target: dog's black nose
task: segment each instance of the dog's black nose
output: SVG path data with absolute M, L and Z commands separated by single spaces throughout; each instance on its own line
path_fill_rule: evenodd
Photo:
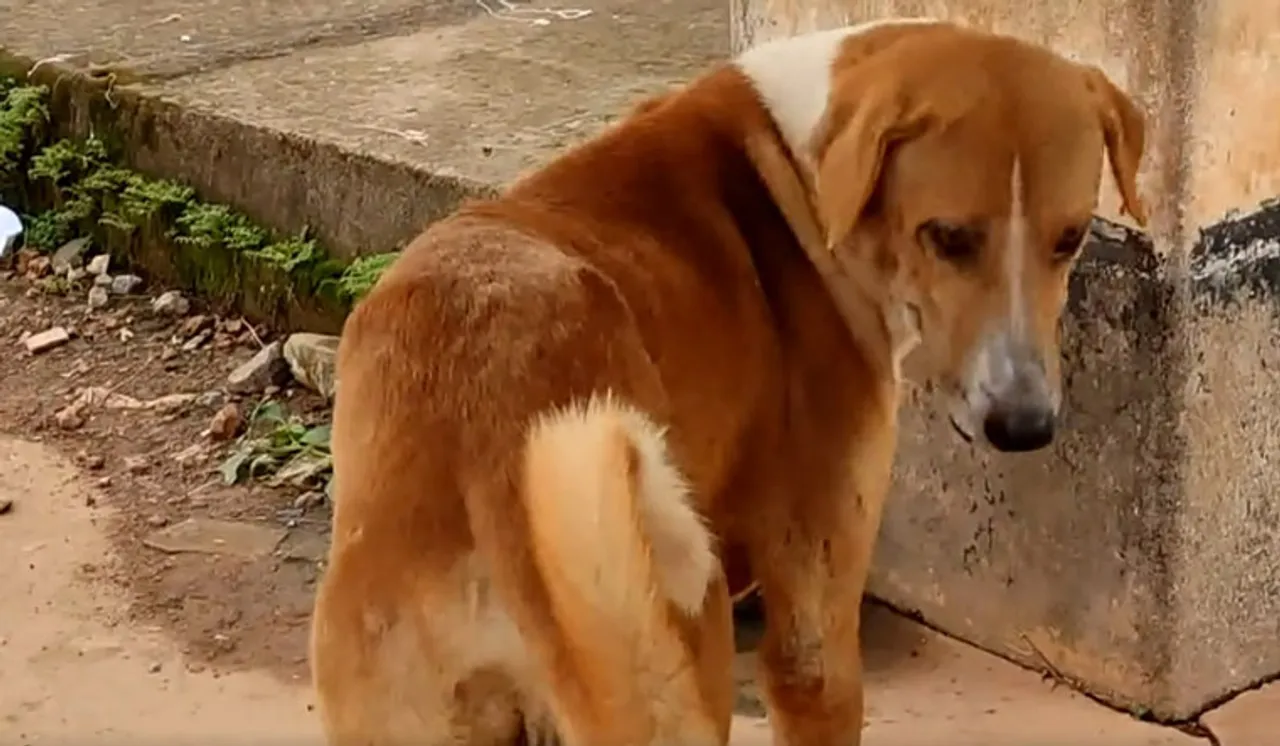
M 998 407 L 993 409 L 984 420 L 983 427 L 984 434 L 989 443 L 996 449 L 1003 452 L 1024 452 L 1038 450 L 1047 446 L 1053 441 L 1055 430 L 1055 414 L 1050 408 L 1039 406 L 1016 405 L 1007 407 Z

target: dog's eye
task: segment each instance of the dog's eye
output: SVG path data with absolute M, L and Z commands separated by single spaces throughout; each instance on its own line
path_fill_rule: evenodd
M 1063 230 L 1054 246 L 1054 258 L 1062 260 L 1071 259 L 1079 250 L 1087 232 L 1087 227 L 1077 225 L 1069 227 Z
M 949 261 L 958 262 L 969 260 L 976 256 L 980 249 L 983 239 L 982 232 L 971 227 L 949 224 L 936 220 L 927 220 L 917 228 L 917 240 L 922 244 L 932 249 L 941 257 Z

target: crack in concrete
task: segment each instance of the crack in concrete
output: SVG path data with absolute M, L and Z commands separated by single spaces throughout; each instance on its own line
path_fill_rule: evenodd
M 1140 717 L 1132 711 L 1113 704 L 1092 693 L 1077 680 L 1057 672 L 1032 666 L 999 650 L 983 646 L 953 635 L 924 617 L 918 612 L 889 602 L 879 598 L 872 598 L 873 602 L 881 605 L 899 615 L 942 637 L 1008 662 L 1020 668 L 1038 674 L 1044 679 L 1075 693 L 1106 710 L 1161 728 L 1173 729 L 1195 738 L 1207 740 L 1210 746 L 1223 746 L 1220 740 L 1201 719 L 1206 713 L 1245 692 L 1261 688 L 1272 681 L 1264 681 L 1255 686 L 1232 695 L 1186 720 L 1170 721 Z M 744 612 L 749 618 L 758 610 L 749 609 Z M 739 612 L 735 610 L 735 624 L 741 624 L 737 616 Z M 1280 680 L 1279 674 L 1271 680 Z
M 1271 685 L 1280 683 L 1280 671 L 1262 678 L 1247 686 L 1229 691 L 1221 696 L 1210 701 L 1197 713 L 1190 719 L 1199 722 L 1207 715 L 1225 706 L 1234 700 L 1246 694 L 1259 691 Z
M 1196 728 L 1196 732 L 1188 734 L 1199 738 L 1203 738 L 1209 742 L 1210 746 L 1222 746 L 1222 742 L 1207 724 L 1197 720 L 1195 724 Z

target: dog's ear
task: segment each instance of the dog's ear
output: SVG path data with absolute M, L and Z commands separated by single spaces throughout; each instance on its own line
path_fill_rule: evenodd
M 1144 151 L 1145 135 L 1145 119 L 1142 111 L 1132 99 L 1112 83 L 1103 71 L 1095 67 L 1085 67 L 1086 86 L 1094 93 L 1103 129 L 1109 162 L 1123 202 L 1123 209 L 1141 226 L 1145 226 L 1147 221 L 1146 208 L 1138 192 L 1137 177 Z
M 832 104 L 813 143 L 814 156 L 817 163 L 814 188 L 817 211 L 824 229 L 827 247 L 832 249 L 847 238 L 863 214 L 878 185 L 886 158 L 892 146 L 922 134 L 930 119 L 929 106 L 909 99 L 906 88 L 887 71 L 869 66 L 835 82 L 845 104 Z

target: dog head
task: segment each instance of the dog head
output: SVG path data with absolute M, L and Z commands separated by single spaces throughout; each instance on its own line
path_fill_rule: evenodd
M 1051 443 L 1062 398 L 1059 365 L 1060 318 L 1066 299 L 1069 277 L 1096 208 L 1105 150 L 1126 211 L 1141 225 L 1147 218 L 1135 184 L 1144 145 L 1144 118 L 1133 102 L 1098 69 L 1077 64 L 1036 45 L 944 23 L 889 25 L 846 38 L 835 53 L 826 108 L 807 145 L 817 215 L 830 252 L 870 284 L 894 345 L 917 340 L 929 374 L 949 394 L 952 423 L 967 440 L 980 436 L 1000 451 L 1033 451 Z

